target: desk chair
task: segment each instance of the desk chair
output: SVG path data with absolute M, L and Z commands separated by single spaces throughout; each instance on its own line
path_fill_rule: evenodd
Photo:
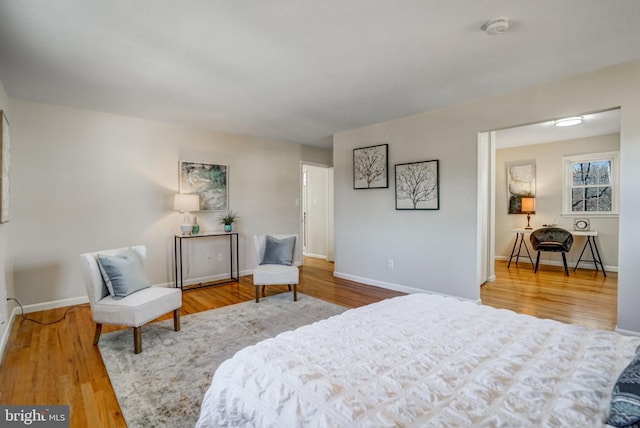
M 560 252 L 562 255 L 565 273 L 569 277 L 569 273 L 566 258 L 566 253 L 570 251 L 573 241 L 573 237 L 571 233 L 564 229 L 555 227 L 548 227 L 535 230 L 531 233 L 530 240 L 533 249 L 538 251 L 534 271 L 537 272 L 539 265 L 541 251 L 552 252 Z

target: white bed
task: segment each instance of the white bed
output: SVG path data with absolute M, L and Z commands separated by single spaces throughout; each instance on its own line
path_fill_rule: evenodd
M 589 427 L 604 426 L 607 419 L 612 388 L 619 374 L 634 356 L 640 338 L 537 318 L 435 295 L 413 294 L 376 303 L 280 335 L 244 349 L 220 365 L 204 398 L 197 427 L 238 426 L 273 427 L 388 427 L 392 426 L 439 427 Z

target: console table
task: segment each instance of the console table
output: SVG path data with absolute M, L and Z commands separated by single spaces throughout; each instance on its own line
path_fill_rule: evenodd
M 582 250 L 579 258 L 574 268 L 574 272 L 576 271 L 578 266 L 581 261 L 588 262 L 593 262 L 595 266 L 596 274 L 598 270 L 598 265 L 600 265 L 604 277 L 607 277 L 600 255 L 595 238 L 596 238 L 598 234 L 597 230 L 591 230 L 589 231 L 570 231 L 575 236 L 586 236 L 586 240 Z M 587 247 L 589 246 L 592 256 L 592 260 L 582 260 L 583 255 Z
M 532 266 L 535 270 L 535 265 L 532 260 L 528 247 L 524 241 L 525 234 L 529 234 L 533 232 L 533 229 L 516 228 L 511 231 L 516 234 L 516 238 L 513 246 L 511 254 L 509 258 L 508 267 L 509 268 L 513 258 L 516 257 L 516 267 L 518 262 L 521 253 L 521 249 L 523 244 Z M 516 250 L 516 246 L 518 246 L 517 253 Z
M 229 246 L 229 277 L 227 280 L 216 282 L 212 284 L 202 284 L 194 286 L 190 286 L 188 290 L 213 285 L 217 285 L 231 282 L 235 282 L 239 280 L 238 242 L 238 232 L 199 232 L 201 233 L 189 235 L 175 235 L 174 240 L 174 259 L 176 287 L 183 289 L 183 253 L 182 248 L 184 240 L 206 238 L 228 238 Z M 235 266 L 235 277 L 234 274 L 234 264 Z

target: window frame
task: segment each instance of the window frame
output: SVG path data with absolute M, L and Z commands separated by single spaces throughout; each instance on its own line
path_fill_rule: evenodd
M 563 172 L 564 184 L 562 190 L 562 216 L 593 217 L 617 217 L 619 213 L 619 151 L 611 151 L 609 152 L 592 153 L 577 155 L 569 155 L 563 157 Z M 599 161 L 611 161 L 611 211 L 572 211 L 572 194 L 573 184 L 572 165 L 575 163 L 596 162 Z

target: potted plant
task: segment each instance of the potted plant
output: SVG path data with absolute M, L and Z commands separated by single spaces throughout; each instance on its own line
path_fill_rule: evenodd
M 230 211 L 225 215 L 220 217 L 220 221 L 224 226 L 224 231 L 227 232 L 231 232 L 232 230 L 232 224 L 239 218 L 238 214 L 233 212 L 234 211 Z

